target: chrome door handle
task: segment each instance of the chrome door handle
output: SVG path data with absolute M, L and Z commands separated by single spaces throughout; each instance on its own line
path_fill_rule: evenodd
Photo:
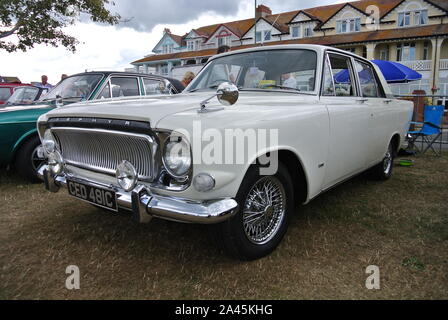
M 355 101 L 359 102 L 364 103 L 368 101 L 369 100 L 365 98 L 363 99 L 358 99 Z
M 393 101 L 391 100 L 393 99 L 388 99 L 383 101 L 385 102 L 384 103 L 388 104 Z

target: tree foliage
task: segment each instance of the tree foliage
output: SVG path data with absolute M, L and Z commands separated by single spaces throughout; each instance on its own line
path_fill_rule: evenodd
M 105 7 L 109 4 L 114 5 L 114 3 L 108 0 L 0 0 L 0 48 L 12 52 L 19 50 L 25 51 L 37 44 L 45 44 L 55 46 L 62 45 L 72 52 L 76 51 L 76 45 L 80 42 L 74 37 L 63 32 L 64 27 L 74 24 L 82 17 L 89 17 L 92 21 L 114 25 L 120 21 L 120 16 L 112 13 Z

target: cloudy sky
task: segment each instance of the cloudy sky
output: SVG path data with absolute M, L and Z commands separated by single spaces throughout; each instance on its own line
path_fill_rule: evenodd
M 88 21 L 83 21 L 67 28 L 67 32 L 77 37 L 80 42 L 74 54 L 62 47 L 56 48 L 44 46 L 38 46 L 26 52 L 8 53 L 0 49 L 0 74 L 6 76 L 18 76 L 23 82 L 38 81 L 42 74 L 48 74 L 50 83 L 55 84 L 63 73 L 70 74 L 91 70 L 121 70 L 130 66 L 130 62 L 134 61 L 150 53 L 152 49 L 160 39 L 164 28 L 170 28 L 173 33 L 182 35 L 194 28 L 217 23 L 253 17 L 254 13 L 254 0 L 115 0 L 115 6 L 110 7 L 112 12 L 116 12 L 129 21 L 115 26 L 98 25 Z M 264 4 L 270 7 L 274 13 L 306 8 L 322 5 L 344 2 L 346 0 L 258 0 L 258 4 Z

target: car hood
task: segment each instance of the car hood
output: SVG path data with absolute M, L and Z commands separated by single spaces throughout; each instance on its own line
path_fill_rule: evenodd
M 57 117 L 92 117 L 114 119 L 121 119 L 150 122 L 152 128 L 160 128 L 158 125 L 163 119 L 175 114 L 181 114 L 187 117 L 197 117 L 201 101 L 211 97 L 215 93 L 208 91 L 165 96 L 137 97 L 118 99 L 106 99 L 72 104 L 59 108 L 53 110 L 43 116 L 42 120 L 46 120 Z M 224 107 L 223 110 L 228 109 L 242 108 L 246 106 L 258 107 L 264 105 L 296 105 L 301 101 L 306 101 L 315 100 L 316 96 L 303 95 L 294 93 L 282 92 L 250 91 L 242 91 L 236 104 L 231 107 Z M 210 109 L 223 107 L 214 97 L 206 106 Z M 223 111 L 221 111 L 207 113 L 210 117 Z

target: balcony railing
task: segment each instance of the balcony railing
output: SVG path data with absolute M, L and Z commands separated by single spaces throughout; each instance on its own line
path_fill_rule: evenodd
M 440 62 L 440 69 L 443 70 L 448 70 L 448 59 L 441 59 Z
M 400 61 L 398 62 L 416 71 L 427 71 L 431 70 L 431 60 L 415 60 L 411 61 Z

